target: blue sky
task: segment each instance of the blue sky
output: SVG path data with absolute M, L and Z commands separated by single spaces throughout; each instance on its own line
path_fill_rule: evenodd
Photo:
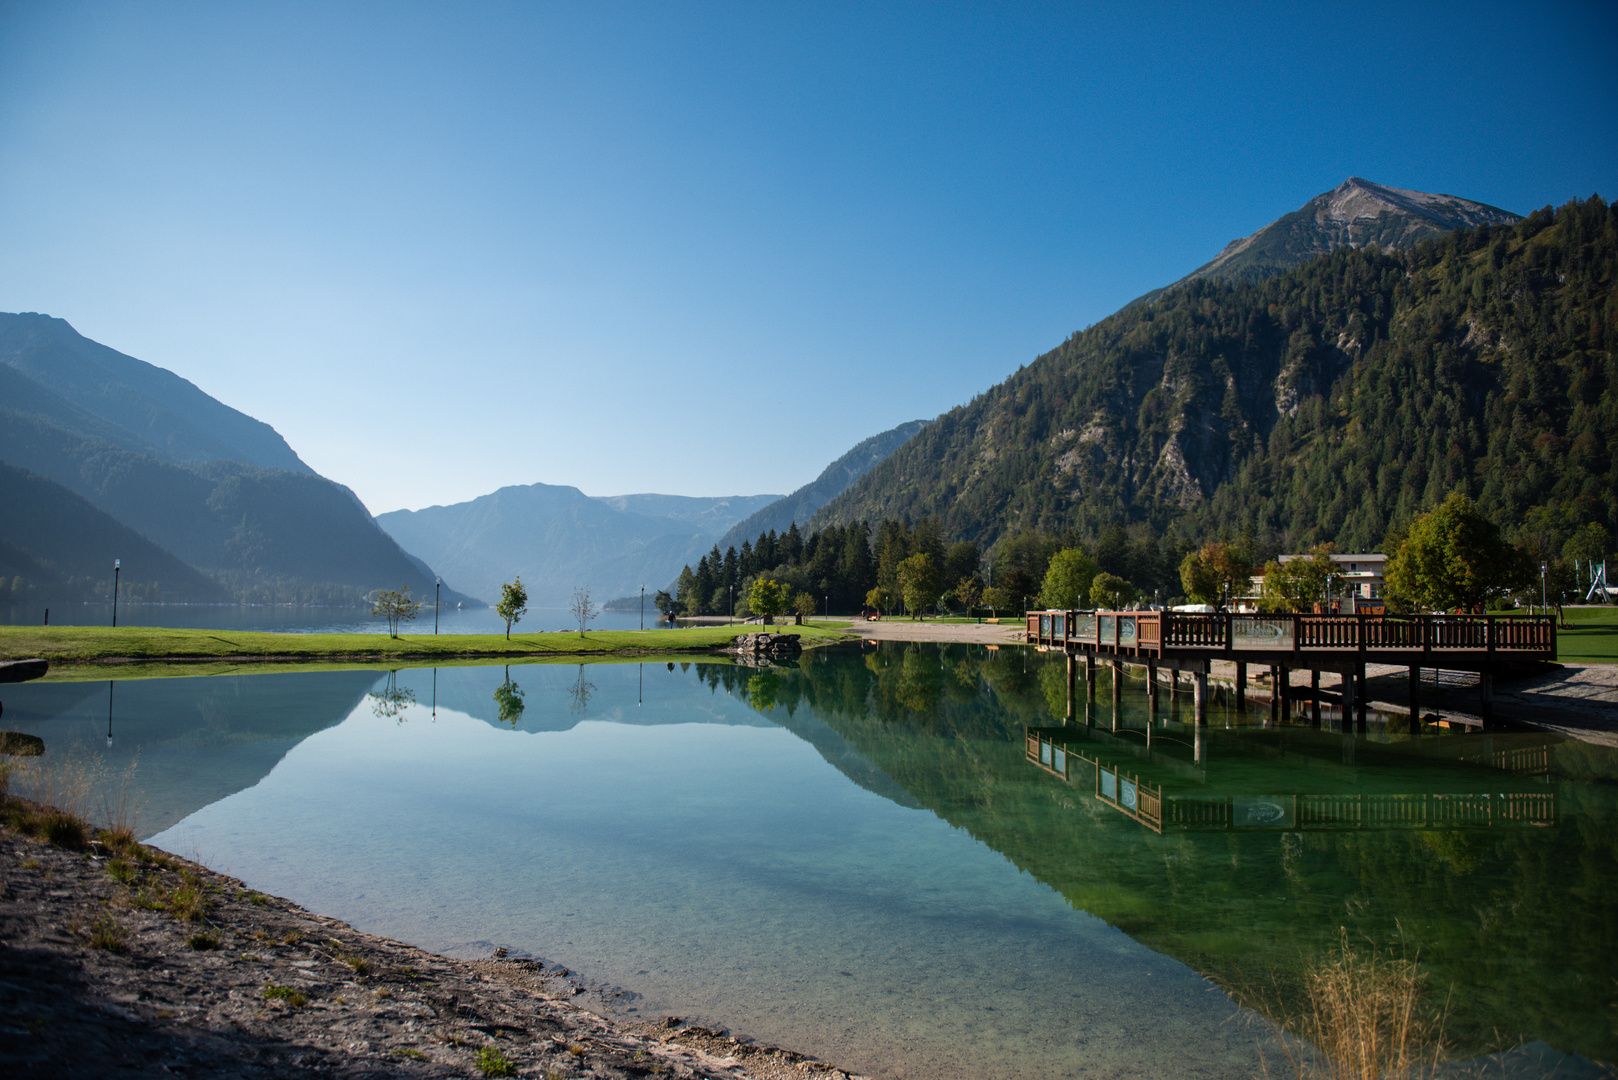
M 572 483 L 590 494 L 788 492 L 864 436 L 959 405 L 1082 328 L 1353 174 L 1400 188 L 1455 194 L 1521 212 L 1593 193 L 1618 197 L 1618 18 L 1611 3 L 1211 5 L 500 3 L 50 3 L 0 3 L 0 310 L 50 312 L 101 342 L 184 375 L 216 398 L 274 425 L 315 469 L 354 488 L 374 512 L 465 500 L 509 483 Z

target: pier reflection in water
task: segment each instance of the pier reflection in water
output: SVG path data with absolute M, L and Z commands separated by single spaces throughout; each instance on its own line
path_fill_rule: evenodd
M 183 760 L 237 778 L 226 792 L 193 804 L 157 841 L 358 925 L 436 948 L 526 950 L 632 992 L 617 1007 L 708 1020 L 879 1076 L 1255 1076 L 1264 1035 L 1196 972 L 1256 1008 L 1296 990 L 1306 966 L 1339 936 L 1418 952 L 1440 998 L 1453 988 L 1451 1033 L 1465 1055 L 1540 1039 L 1560 1051 L 1612 1058 L 1618 873 L 1611 753 L 1534 734 L 1408 736 L 1372 723 L 1359 735 L 1235 711 L 1214 694 L 1207 726 L 1191 725 L 1191 694 L 1161 694 L 1155 708 L 1139 679 L 1103 670 L 1096 694 L 1069 701 L 1064 659 L 1021 650 L 889 644 L 810 652 L 796 666 L 752 669 L 722 663 L 560 664 L 316 675 L 118 683 L 116 753 L 149 746 L 164 785 L 184 778 Z M 39 687 L 30 725 L 53 749 L 99 736 L 107 689 Z M 307 738 L 280 740 L 299 712 Z

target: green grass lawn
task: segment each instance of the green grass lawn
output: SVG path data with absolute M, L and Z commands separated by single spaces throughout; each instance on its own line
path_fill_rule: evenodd
M 423 661 L 482 658 L 507 659 L 621 653 L 684 653 L 712 651 L 753 628 L 738 626 L 593 632 L 513 633 L 508 641 L 503 634 L 405 634 L 393 639 L 384 634 L 297 634 L 132 627 L 7 627 L 0 627 L 0 659 L 42 657 L 59 664 L 120 660 L 144 661 L 211 660 L 246 662 L 322 660 Z M 776 627 L 776 631 L 798 634 L 807 647 L 844 638 L 841 630 L 810 625 Z
M 1558 659 L 1563 662 L 1576 663 L 1618 663 L 1618 606 L 1603 605 L 1599 606 L 1564 608 L 1564 621 L 1572 628 L 1559 628 L 1557 633 Z

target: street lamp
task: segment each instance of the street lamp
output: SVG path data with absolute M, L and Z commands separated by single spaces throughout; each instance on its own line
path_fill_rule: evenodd
M 1542 606 L 1548 613 L 1548 608 L 1546 588 L 1546 584 L 1547 564 L 1543 561 L 1541 567 L 1542 591 Z
M 435 577 L 435 628 L 434 632 L 436 636 L 439 631 L 439 593 L 441 585 L 441 579 Z
M 644 594 L 645 588 L 643 582 L 640 587 L 640 629 L 644 632 Z
M 733 623 L 734 619 L 734 586 L 733 583 L 730 587 L 730 613 L 727 625 Z
M 121 569 L 121 559 L 115 559 L 115 588 L 113 601 L 112 618 L 112 626 L 116 628 L 118 594 L 119 588 L 119 577 Z

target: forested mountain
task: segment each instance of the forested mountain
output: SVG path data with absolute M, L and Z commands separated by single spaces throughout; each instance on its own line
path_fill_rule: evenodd
M 434 574 L 383 532 L 351 491 L 310 471 L 273 429 L 210 398 L 192 384 L 164 370 L 86 340 L 62 320 L 29 314 L 0 316 L 0 461 L 53 481 L 107 515 L 86 526 L 131 545 L 105 524 L 112 520 L 214 580 L 216 598 L 317 602 L 358 602 L 368 590 L 409 584 L 419 591 L 431 587 Z M 172 567 L 159 571 L 132 554 L 124 555 L 126 576 L 139 581 L 181 581 Z M 52 563 L 50 552 L 24 548 L 37 562 Z M 193 580 L 179 591 L 194 597 L 198 587 Z M 61 590 L 40 577 L 39 587 Z
M 533 606 L 563 606 L 575 587 L 589 587 L 598 601 L 629 594 L 644 584 L 650 589 L 661 588 L 675 577 L 681 565 L 699 556 L 712 542 L 712 532 L 665 514 L 657 517 L 617 510 L 612 500 L 591 498 L 571 486 L 537 484 L 506 487 L 468 502 L 386 513 L 376 521 L 406 549 L 422 557 L 472 595 L 491 601 L 498 600 L 501 584 L 521 575 Z M 628 499 L 659 499 L 655 495 Z
M 1513 538 L 1543 532 L 1547 544 L 1586 521 L 1618 529 L 1618 296 L 1618 211 L 1596 197 L 1536 212 L 1517 224 L 1457 230 L 1404 251 L 1342 249 L 1267 281 L 1196 280 L 1113 316 L 1070 339 L 971 402 L 940 417 L 818 514 L 815 525 L 895 518 L 934 519 L 948 536 L 987 545 L 1022 529 L 1095 537 L 1122 530 L 1187 546 L 1218 535 L 1257 537 L 1261 547 L 1299 550 L 1324 539 L 1350 550 L 1376 550 L 1386 535 L 1454 490 L 1464 490 Z
M 816 511 L 883 461 L 928 423 L 923 420 L 914 420 L 864 440 L 826 467 L 814 481 L 766 506 L 737 523 L 719 539 L 717 547 L 722 551 L 772 531 L 784 534 L 796 522 L 801 530 L 806 528 Z
M 1404 249 L 1457 228 L 1516 223 L 1522 219 L 1518 214 L 1457 197 L 1390 188 L 1352 176 L 1336 188 L 1317 197 L 1250 236 L 1234 240 L 1211 261 L 1175 283 L 1142 296 L 1134 304 L 1149 303 L 1174 287 L 1205 278 L 1227 281 L 1260 280 L 1307 263 L 1340 248 Z
M 120 575 L 120 596 L 126 600 L 219 601 L 226 595 L 220 585 L 57 483 L 0 462 L 0 600 L 0 604 L 59 602 L 112 595 L 114 559 L 124 560 L 128 573 Z

